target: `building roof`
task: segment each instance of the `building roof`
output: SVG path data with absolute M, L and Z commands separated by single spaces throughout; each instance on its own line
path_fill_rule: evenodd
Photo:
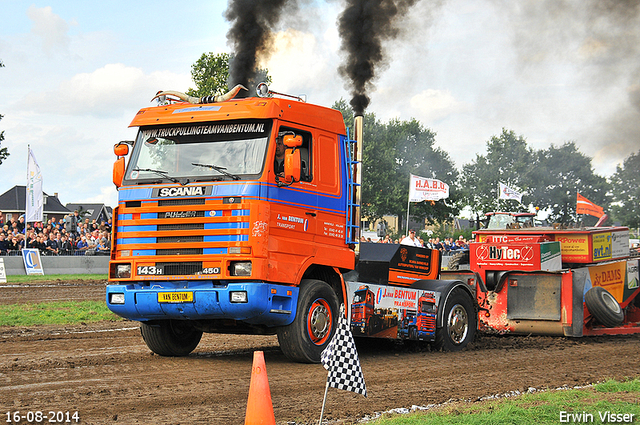
M 26 205 L 26 186 L 17 185 L 0 195 L 0 211 L 14 213 L 24 213 Z M 44 199 L 43 214 L 54 214 L 58 215 L 71 213 L 66 207 L 62 205 L 57 197 L 49 195 L 45 192 L 43 192 Z
M 90 221 L 95 219 L 98 223 L 102 220 L 107 220 L 112 217 L 112 208 L 104 205 L 105 204 L 91 203 L 67 203 L 66 206 L 72 213 L 74 210 L 83 211 L 89 213 L 82 218 L 89 218 Z

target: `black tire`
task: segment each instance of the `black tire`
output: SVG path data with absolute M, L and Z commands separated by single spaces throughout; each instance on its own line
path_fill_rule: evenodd
M 409 339 L 412 340 L 418 340 L 417 328 L 413 327 L 409 329 Z
M 187 321 L 179 320 L 166 320 L 150 325 L 142 322 L 140 328 L 143 339 L 149 348 L 155 353 L 162 356 L 185 356 L 192 352 L 200 342 L 203 332 L 195 328 L 192 324 Z
M 457 252 L 449 259 L 447 267 L 448 267 L 448 270 L 459 270 L 461 264 L 469 264 L 469 250 L 464 250 L 466 251 L 461 251 Z
M 279 344 L 286 357 L 293 361 L 303 363 L 319 363 L 322 351 L 329 343 L 335 332 L 339 310 L 339 302 L 335 291 L 324 281 L 307 279 L 301 282 L 297 306 L 297 313 L 293 322 L 289 325 L 278 328 L 277 333 Z
M 436 338 L 434 343 L 435 349 L 441 349 L 445 351 L 459 351 L 466 347 L 474 338 L 477 325 L 477 318 L 471 297 L 464 289 L 456 288 L 450 294 L 442 311 L 443 319 L 443 326 L 436 329 Z
M 617 301 L 605 288 L 595 286 L 586 292 L 585 297 L 585 303 L 590 313 L 602 324 L 607 327 L 615 327 L 621 325 L 624 320 L 624 312 Z

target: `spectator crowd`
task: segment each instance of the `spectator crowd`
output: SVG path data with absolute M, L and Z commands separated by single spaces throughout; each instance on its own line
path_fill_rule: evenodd
M 4 215 L 0 211 L 0 255 L 21 255 L 22 248 L 35 248 L 39 250 L 41 255 L 109 255 L 111 247 L 111 219 L 99 223 L 95 220 L 81 218 L 77 210 L 62 219 L 50 218 L 47 222 L 25 223 L 23 214 L 17 220 L 13 217 L 5 222 Z
M 439 250 L 444 253 L 451 253 L 459 250 L 468 249 L 468 242 L 461 234 L 456 241 L 453 237 L 446 237 L 442 240 L 438 237 L 426 240 L 421 237 L 417 236 L 415 230 L 410 230 L 408 237 L 404 235 L 398 239 L 392 239 L 389 234 L 378 240 L 377 243 L 384 243 L 401 244 L 422 247 Z M 373 242 L 371 238 L 366 238 L 362 236 L 360 242 Z

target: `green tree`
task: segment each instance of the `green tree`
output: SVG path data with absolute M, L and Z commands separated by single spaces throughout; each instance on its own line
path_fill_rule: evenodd
M 640 228 L 640 149 L 637 153 L 633 153 L 623 161 L 622 167 L 618 165 L 615 172 L 611 178 L 611 185 L 614 203 L 612 206 L 613 217 L 624 225 L 634 228 Z
M 2 164 L 3 160 L 4 160 L 10 155 L 7 148 L 5 147 L 1 147 L 2 142 L 4 139 L 4 130 L 0 132 L 0 165 Z M 4 65 L 2 61 L 0 61 L 0 68 L 4 67 Z M 4 115 L 0 115 L 0 120 L 2 120 L 3 116 Z
M 501 182 L 514 189 L 526 192 L 530 187 L 529 175 L 534 165 L 534 151 L 528 147 L 526 140 L 522 135 L 517 136 L 514 131 L 503 128 L 500 136 L 493 136 L 487 143 L 487 155 L 476 155 L 475 160 L 470 163 L 463 165 L 463 171 L 460 180 L 461 206 L 469 206 L 473 212 L 479 215 L 492 211 L 525 211 L 528 198 L 525 194 L 521 205 L 513 200 L 498 200 L 499 183 Z
M 568 142 L 558 147 L 551 145 L 547 150 L 537 151 L 535 165 L 528 175 L 531 181 L 530 191 L 536 206 L 548 213 L 548 220 L 552 222 L 565 223 L 575 222 L 577 197 L 578 192 L 606 210 L 610 201 L 610 197 L 607 193 L 610 187 L 605 178 L 595 174 L 591 165 L 591 158 L 580 152 L 576 146 L 575 142 Z M 577 219 L 585 225 L 594 225 L 598 217 L 582 216 Z
M 450 199 L 445 201 L 432 202 L 423 202 L 411 205 L 411 216 L 421 221 L 426 219 L 430 222 L 450 220 L 459 212 L 455 203 L 456 192 L 454 183 L 459 175 L 447 153 L 435 147 L 435 134 L 416 120 L 403 121 L 396 119 L 383 123 L 375 118 L 375 113 L 364 114 L 363 135 L 362 193 L 362 216 L 371 220 L 376 220 L 387 214 L 406 217 L 409 189 L 410 173 L 428 178 L 436 178 L 450 185 Z M 353 128 L 353 113 L 345 100 L 341 99 L 332 106 L 341 111 L 347 126 Z
M 189 88 L 186 93 L 191 96 L 200 97 L 212 95 L 220 95 L 226 93 L 231 87 L 235 86 L 236 82 L 229 82 L 229 64 L 233 59 L 233 55 L 226 53 L 215 54 L 211 52 L 207 53 L 203 53 L 199 59 L 191 66 L 191 76 L 197 88 Z M 264 69 L 257 69 L 256 74 L 255 81 L 250 81 L 250 87 L 247 87 L 252 95 L 255 95 L 255 86 L 260 82 L 271 83 L 271 78 L 268 74 L 268 70 Z

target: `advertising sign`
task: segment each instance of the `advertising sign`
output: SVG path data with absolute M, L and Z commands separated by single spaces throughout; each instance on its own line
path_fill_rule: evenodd
M 347 282 L 348 289 L 350 328 L 354 335 L 374 336 L 378 338 L 393 338 L 420 340 L 431 340 L 435 338 L 437 307 L 441 296 L 440 292 L 409 288 L 396 287 L 356 282 Z
M 0 260 L 0 283 L 5 283 L 7 282 L 6 278 L 6 274 L 5 270 L 4 261 L 1 257 Z
M 22 255 L 25 268 L 27 275 L 44 275 L 44 271 L 42 265 L 40 255 L 38 249 L 27 248 L 22 250 Z
M 631 290 L 636 290 L 639 286 L 639 264 L 637 260 L 628 260 L 627 263 L 627 288 Z
M 623 295 L 625 284 L 625 278 L 627 270 L 627 261 L 619 261 L 617 262 L 598 265 L 589 267 L 589 272 L 591 280 L 592 286 L 599 286 L 604 288 L 614 296 L 620 304 L 623 300 Z
M 474 243 L 470 244 L 471 263 L 475 264 L 481 268 L 493 270 L 517 270 L 526 271 L 549 270 L 549 271 L 561 269 L 562 265 L 559 242 L 544 242 L 542 243 L 513 243 L 503 244 L 481 243 Z
M 432 200 L 434 201 L 449 198 L 449 185 L 439 180 L 435 179 L 426 178 L 414 175 L 411 175 L 410 183 L 409 198 L 409 202 L 419 202 L 427 200 Z
M 561 246 L 562 257 L 564 261 L 569 263 L 571 262 L 582 263 L 591 262 L 591 257 L 589 247 L 589 238 L 588 234 L 561 234 L 555 236 L 555 240 L 560 242 Z
M 592 241 L 593 261 L 607 260 L 612 258 L 611 232 L 607 232 L 603 233 L 595 234 L 592 237 Z
M 620 258 L 625 257 L 629 255 L 629 230 L 619 231 L 611 232 L 611 238 L 612 258 Z

